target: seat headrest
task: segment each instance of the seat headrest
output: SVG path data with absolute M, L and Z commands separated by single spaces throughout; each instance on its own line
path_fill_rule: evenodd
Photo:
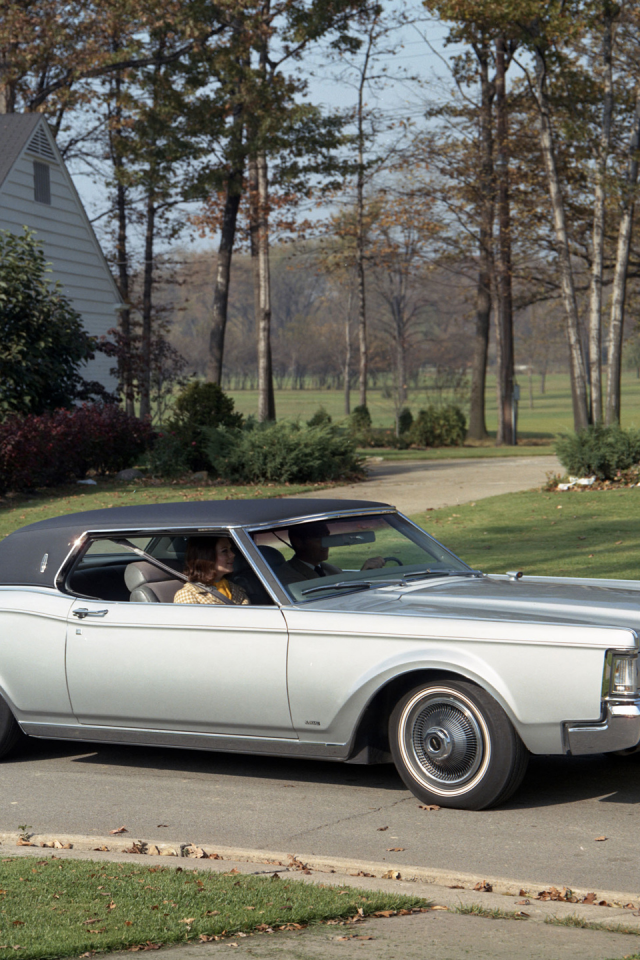
M 285 562 L 285 559 L 281 552 L 276 548 L 266 545 L 260 545 L 258 548 L 263 557 L 272 568 L 275 569 Z
M 166 572 L 146 561 L 140 561 L 129 564 L 126 568 L 124 574 L 125 584 L 131 593 L 138 587 L 146 583 L 154 583 L 173 580 L 169 573 Z

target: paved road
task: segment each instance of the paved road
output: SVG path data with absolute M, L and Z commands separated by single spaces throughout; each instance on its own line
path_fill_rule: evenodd
M 101 835 L 126 824 L 132 838 L 180 840 L 240 847 L 399 863 L 598 890 L 640 891 L 640 833 L 637 829 L 637 802 L 640 795 L 640 757 L 533 758 L 523 786 L 508 806 L 479 813 L 447 810 L 424 812 L 389 765 L 370 767 L 146 748 L 86 747 L 31 741 L 23 755 L 5 761 L 1 766 L 0 832 L 15 831 L 20 824 L 32 825 L 34 832 Z
M 533 456 L 529 457 L 467 459 L 443 461 L 386 461 L 369 464 L 369 479 L 361 483 L 332 488 L 329 495 L 333 498 L 377 500 L 393 504 L 406 514 L 419 513 L 427 509 L 455 505 L 499 494 L 524 490 L 539 486 L 545 482 L 548 473 L 564 473 L 563 469 L 555 456 Z M 299 494 L 300 499 L 319 494 Z

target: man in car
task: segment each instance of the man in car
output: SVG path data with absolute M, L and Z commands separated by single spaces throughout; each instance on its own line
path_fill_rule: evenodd
M 329 550 L 326 540 L 330 535 L 329 527 L 325 522 L 317 521 L 297 525 L 289 528 L 288 533 L 290 543 L 295 552 L 292 558 L 277 568 L 277 576 L 284 585 L 343 573 L 340 568 L 328 562 Z M 382 556 L 367 559 L 361 568 L 361 571 L 382 568 L 385 562 Z

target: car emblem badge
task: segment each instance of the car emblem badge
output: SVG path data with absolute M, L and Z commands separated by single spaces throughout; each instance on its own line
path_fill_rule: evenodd
M 42 558 L 40 565 L 40 573 L 44 573 L 46 569 L 48 562 L 48 553 L 45 553 Z

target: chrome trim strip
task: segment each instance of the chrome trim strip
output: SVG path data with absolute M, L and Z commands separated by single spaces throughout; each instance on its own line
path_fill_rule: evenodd
M 27 735 L 43 739 L 53 739 L 120 744 L 125 743 L 182 749 L 194 749 L 245 754 L 263 754 L 279 756 L 293 756 L 312 759 L 345 760 L 349 752 L 349 744 L 327 744 L 272 738 L 232 737 L 226 735 L 186 733 L 139 728 L 90 726 L 86 725 L 55 724 L 24 722 L 20 725 Z

